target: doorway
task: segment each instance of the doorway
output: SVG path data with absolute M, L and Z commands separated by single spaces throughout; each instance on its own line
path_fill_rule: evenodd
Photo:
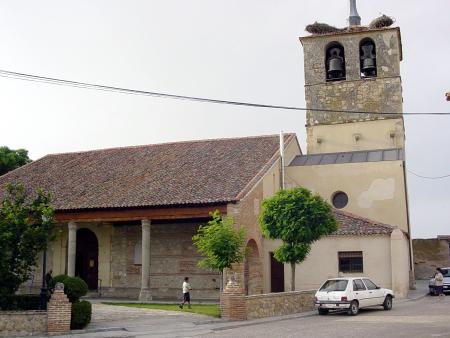
M 83 279 L 87 283 L 89 290 L 97 290 L 98 286 L 98 241 L 96 236 L 94 232 L 88 229 L 84 228 L 77 231 L 76 258 L 75 271 L 75 275 Z
M 270 252 L 270 256 L 271 276 L 271 292 L 284 292 L 284 264 L 276 260 L 274 256 L 273 252 Z

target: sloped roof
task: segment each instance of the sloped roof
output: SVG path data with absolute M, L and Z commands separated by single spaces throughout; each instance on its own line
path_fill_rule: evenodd
M 392 226 L 378 222 L 350 213 L 335 209 L 333 211 L 336 219 L 339 225 L 338 229 L 333 235 L 335 236 L 348 235 L 390 235 L 396 228 Z
M 34 192 L 39 187 L 51 193 L 53 204 L 56 210 L 66 210 L 143 207 L 222 203 L 239 201 L 245 195 L 279 157 L 279 135 L 178 142 L 70 153 L 48 155 L 0 177 L 0 196 L 3 196 L 5 183 L 22 182 L 29 192 Z M 285 134 L 285 144 L 295 139 L 295 134 Z

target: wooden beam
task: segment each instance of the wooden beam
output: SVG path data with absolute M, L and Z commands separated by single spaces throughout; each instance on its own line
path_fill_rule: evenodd
M 200 218 L 209 217 L 209 213 L 215 210 L 218 210 L 225 215 L 227 211 L 227 204 L 221 204 L 219 205 L 211 205 L 191 207 L 175 207 L 153 208 L 139 208 L 117 209 L 78 210 L 62 211 L 55 211 L 55 218 L 57 222 L 66 222 L 70 221 L 81 222 L 108 221 L 116 221 L 139 220 L 143 219 L 158 220 Z

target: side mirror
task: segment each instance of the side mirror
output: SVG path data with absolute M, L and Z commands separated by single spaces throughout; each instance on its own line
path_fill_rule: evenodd
M 379 285 L 378 287 L 377 285 L 376 289 L 380 289 Z

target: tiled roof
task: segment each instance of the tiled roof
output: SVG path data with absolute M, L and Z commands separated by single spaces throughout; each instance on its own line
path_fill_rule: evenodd
M 345 235 L 390 235 L 395 228 L 395 227 L 385 224 L 378 222 L 343 211 L 334 209 L 334 214 L 339 226 L 338 230 L 332 235 L 338 236 Z
M 22 182 L 28 191 L 34 191 L 39 187 L 51 193 L 54 207 L 59 210 L 164 206 L 199 204 L 224 203 L 237 201 L 245 195 L 279 157 L 279 135 L 180 142 L 108 149 L 80 152 L 48 155 L 0 177 L 0 198 L 4 193 L 4 185 L 8 182 Z M 295 134 L 285 134 L 285 142 L 288 143 L 295 139 Z

